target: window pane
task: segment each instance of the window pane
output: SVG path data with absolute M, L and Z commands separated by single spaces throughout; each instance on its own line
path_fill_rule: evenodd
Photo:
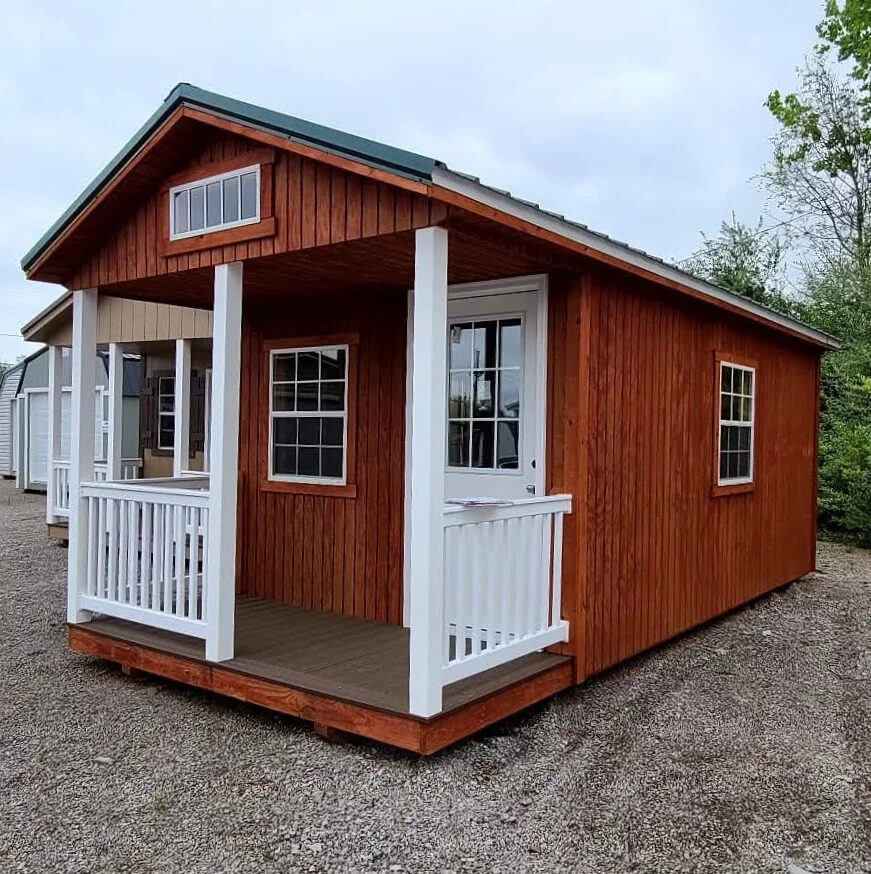
M 297 419 L 290 417 L 275 417 L 273 426 L 274 440 L 275 444 L 293 445 L 297 443 Z
M 298 434 L 300 446 L 306 445 L 315 446 L 320 444 L 321 428 L 321 418 L 300 418 L 298 424 Z
M 753 376 L 752 372 L 748 371 L 744 371 L 743 378 L 743 393 L 748 396 L 752 394 L 753 386 Z
M 499 417 L 518 418 L 520 410 L 520 370 L 513 371 L 499 371 Z
M 245 173 L 241 177 L 241 218 L 246 219 L 253 218 L 257 213 L 257 200 L 258 198 L 256 173 Z
M 221 182 L 215 182 L 209 184 L 206 189 L 206 223 L 208 227 L 213 227 L 221 224 L 222 219 L 221 208 Z
M 721 399 L 721 420 L 729 420 L 731 417 L 731 395 L 723 395 Z
M 321 395 L 321 404 L 320 409 L 326 411 L 340 411 L 344 409 L 345 382 L 327 382 L 321 383 L 320 389 Z
M 751 420 L 751 408 L 752 402 L 750 397 L 746 397 L 741 399 L 741 421 L 750 422 Z
M 238 177 L 231 177 L 223 181 L 223 221 L 227 223 L 238 221 L 239 217 L 239 181 Z
M 497 322 L 490 322 L 476 323 L 474 333 L 473 367 L 478 368 L 491 368 L 496 366 L 496 336 Z
M 297 409 L 300 411 L 314 411 L 318 410 L 318 382 L 309 382 L 305 383 L 296 383 L 297 403 Z
M 275 355 L 273 361 L 273 377 L 274 381 L 293 381 L 295 378 L 296 366 L 295 368 L 296 358 L 294 353 Z
M 449 425 L 448 444 L 448 458 L 450 466 L 459 467 L 469 467 L 469 423 L 465 422 L 451 422 Z
M 298 451 L 298 474 L 301 476 L 320 476 L 320 450 L 316 447 L 305 447 L 301 446 Z
M 730 392 L 732 389 L 732 368 L 726 365 L 722 366 L 722 383 L 721 390 L 724 392 Z
M 174 402 L 174 395 L 161 395 L 159 399 L 159 412 L 164 413 L 173 413 L 175 405 Z
M 285 412 L 294 410 L 295 386 L 292 384 L 275 384 L 273 387 L 273 410 Z
M 741 452 L 737 454 L 738 464 L 738 476 L 744 478 L 749 477 L 750 469 L 750 456 L 749 452 Z
M 326 446 L 343 446 L 344 419 L 338 418 L 328 417 L 322 419 L 322 430 L 321 443 Z
M 174 428 L 172 423 L 166 424 L 168 420 L 164 418 L 159 432 L 159 447 L 165 449 L 173 448 L 174 442 Z
M 321 476 L 330 477 L 341 478 L 343 473 L 342 469 L 343 459 L 343 453 L 341 449 L 330 449 L 326 448 L 321 450 Z
M 346 375 L 345 368 L 345 362 L 346 354 L 344 349 L 338 350 L 326 350 L 321 353 L 321 378 L 326 380 L 339 379 L 344 379 Z
M 521 366 L 522 362 L 521 329 L 521 323 L 519 319 L 503 320 L 500 324 L 500 347 L 499 362 L 501 367 L 514 366 Z
M 472 327 L 470 323 L 452 325 L 450 332 L 450 369 L 470 369 L 472 357 Z
M 496 371 L 487 371 L 474 374 L 474 401 L 473 416 L 477 418 L 492 418 L 494 414 L 494 403 Z
M 320 362 L 319 353 L 315 351 L 298 353 L 297 374 L 297 379 L 302 380 L 317 380 L 319 377 L 319 372 Z
M 725 453 L 721 453 L 720 458 L 720 468 L 719 475 L 720 479 L 726 479 L 728 476 L 728 455 Z
M 181 191 L 174 194 L 174 233 L 178 234 L 187 232 L 189 230 L 188 209 L 188 191 Z
M 494 468 L 494 421 L 484 422 L 474 422 L 472 427 L 471 450 L 471 466 L 478 468 Z
M 517 469 L 519 464 L 518 427 L 518 423 L 500 421 L 497 426 L 497 467 L 501 469 Z
M 471 374 L 461 372 L 452 374 L 450 378 L 449 403 L 449 418 L 463 418 L 471 415 Z
M 736 478 L 738 475 L 738 454 L 734 452 L 730 452 L 728 458 L 728 474 L 729 478 Z
M 297 475 L 297 450 L 295 446 L 275 446 L 273 450 L 273 473 L 281 475 Z
M 739 439 L 738 443 L 739 449 L 746 451 L 750 449 L 750 428 L 741 428 L 739 432 Z
M 205 214 L 205 190 L 203 186 L 198 186 L 190 189 L 190 230 L 200 230 L 204 228 Z

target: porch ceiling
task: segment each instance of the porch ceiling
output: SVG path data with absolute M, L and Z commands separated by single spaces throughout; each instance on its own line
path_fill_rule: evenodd
M 410 231 L 245 260 L 244 289 L 246 299 L 267 302 L 295 293 L 344 292 L 370 288 L 404 291 L 412 287 L 414 270 L 414 231 Z M 452 220 L 450 224 L 448 277 L 450 284 L 545 272 L 554 269 L 578 269 L 581 260 L 546 244 L 531 245 L 528 237 L 498 229 L 494 222 Z M 213 288 L 213 267 L 200 267 L 195 269 L 142 280 L 101 286 L 101 292 L 116 296 L 211 309 Z

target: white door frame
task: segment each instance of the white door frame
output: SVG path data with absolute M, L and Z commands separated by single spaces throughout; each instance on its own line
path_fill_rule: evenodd
M 548 274 L 535 274 L 522 276 L 449 285 L 447 291 L 449 299 L 484 297 L 535 291 L 538 296 L 537 329 L 536 395 L 533 413 L 535 418 L 534 449 L 536 464 L 535 482 L 536 494 L 544 495 L 546 479 L 546 439 L 548 332 Z M 411 494 L 411 430 L 413 397 L 412 392 L 413 290 L 409 290 L 407 316 L 405 435 L 404 503 L 403 624 L 407 627 L 409 623 L 410 550 L 409 513 Z M 447 452 L 447 426 L 445 422 L 443 453 Z M 445 346 L 447 355 L 447 322 L 445 328 Z

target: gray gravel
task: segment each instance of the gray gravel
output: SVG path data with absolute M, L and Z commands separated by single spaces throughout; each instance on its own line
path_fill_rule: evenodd
M 67 652 L 64 642 L 64 550 L 45 541 L 42 498 L 16 495 L 9 482 L 1 482 L 0 501 L 0 872 L 198 872 L 393 871 L 647 871 L 786 872 L 789 865 L 811 872 L 871 872 L 871 553 L 821 544 L 820 573 L 631 663 L 427 761 L 364 742 L 335 747 L 317 738 L 306 724 L 166 682 L 125 678 L 112 666 Z

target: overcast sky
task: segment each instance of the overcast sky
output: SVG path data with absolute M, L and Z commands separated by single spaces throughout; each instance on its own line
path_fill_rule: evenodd
M 6 36 L 0 58 L 0 164 L 0 362 L 36 348 L 14 337 L 22 325 L 62 291 L 61 287 L 25 281 L 19 265 L 25 252 L 146 119 L 179 80 L 428 155 L 665 258 L 681 259 L 698 247 L 700 230 L 713 232 L 732 209 L 746 222 L 755 222 L 766 206 L 753 178 L 767 160 L 773 126 L 762 103 L 771 89 L 795 84 L 795 69 L 813 43 L 822 0 L 641 0 L 553 2 L 375 0 L 303 2 L 244 0 L 108 2 L 6 0 L 2 17 Z

